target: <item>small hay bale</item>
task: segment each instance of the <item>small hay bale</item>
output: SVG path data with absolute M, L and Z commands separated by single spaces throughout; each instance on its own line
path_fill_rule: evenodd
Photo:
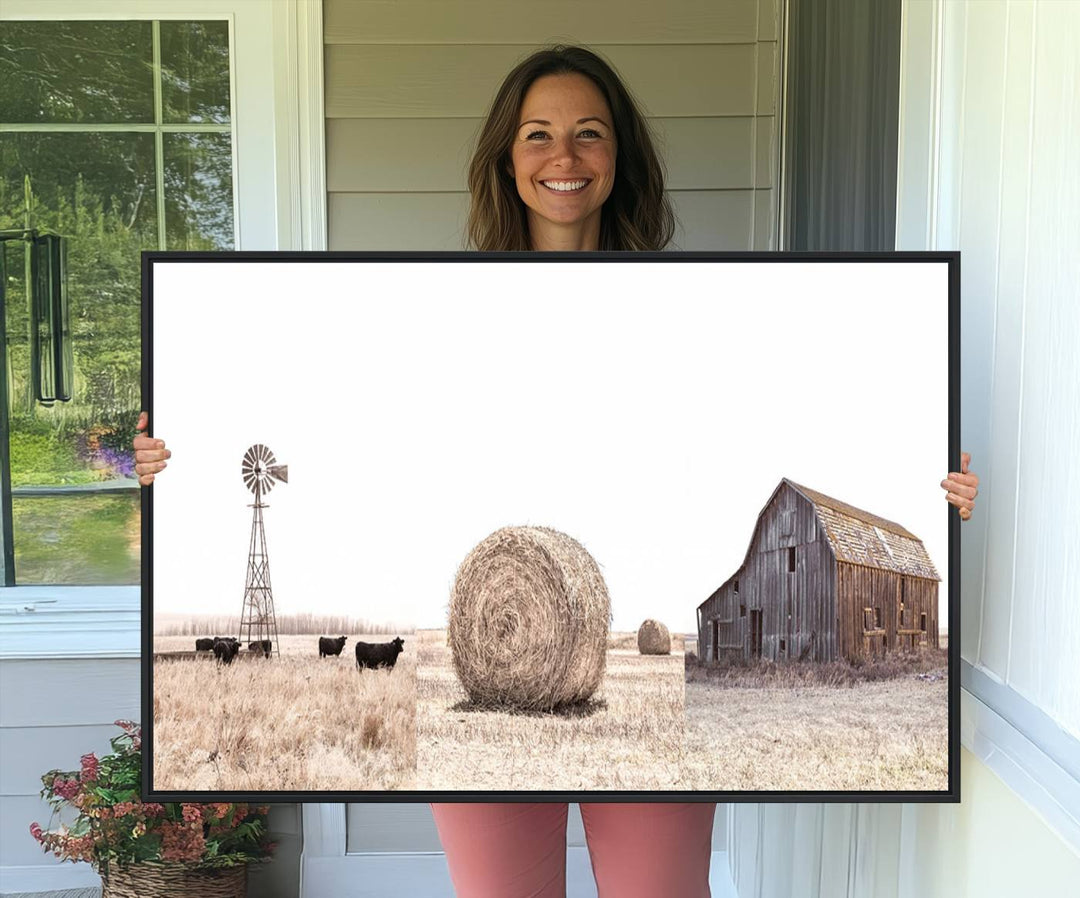
M 637 637 L 639 653 L 643 655 L 663 655 L 670 654 L 671 648 L 671 638 L 667 627 L 661 622 L 652 619 L 648 619 L 643 622 L 638 631 Z
M 473 703 L 531 710 L 549 710 L 588 699 L 598 687 L 605 672 L 607 635 L 610 621 L 610 598 L 599 567 L 584 547 L 566 534 L 546 527 L 505 527 L 491 534 L 469 553 L 458 570 L 450 597 L 448 639 L 456 673 Z

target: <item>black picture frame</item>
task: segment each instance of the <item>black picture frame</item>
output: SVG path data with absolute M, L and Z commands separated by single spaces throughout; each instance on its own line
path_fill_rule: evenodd
M 885 791 L 863 790 L 819 791 L 553 791 L 309 791 L 168 791 L 155 788 L 153 781 L 154 741 L 153 662 L 154 650 L 154 489 L 142 488 L 142 706 L 144 734 L 142 784 L 142 799 L 152 801 L 349 802 L 589 801 L 640 802 L 687 801 L 718 802 L 960 802 L 960 713 L 960 522 L 953 508 L 942 503 L 944 515 L 948 510 L 947 545 L 948 621 L 951 634 L 948 650 L 948 789 L 929 791 Z M 947 270 L 947 303 L 941 310 L 941 324 L 947 328 L 948 362 L 948 458 L 941 458 L 941 470 L 960 470 L 960 252 L 839 253 L 707 252 L 637 253 L 313 252 L 240 252 L 222 253 L 144 252 L 142 258 L 143 405 L 154 425 L 154 315 L 155 273 L 163 263 L 210 263 L 234 266 L 249 263 L 355 264 L 390 263 L 418 266 L 436 263 L 528 263 L 532 265 L 564 264 L 602 266 L 614 263 L 654 263 L 677 266 L 693 266 L 714 263 L 760 264 L 821 263 L 860 264 L 883 262 L 944 265 Z

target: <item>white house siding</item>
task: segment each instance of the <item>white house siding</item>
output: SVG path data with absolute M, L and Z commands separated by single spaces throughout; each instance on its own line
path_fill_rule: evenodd
M 61 864 L 43 853 L 29 833 L 30 822 L 49 824 L 51 809 L 39 796 L 41 774 L 53 768 L 77 770 L 81 754 L 110 752 L 109 740 L 121 732 L 112 723 L 118 719 L 141 720 L 139 644 L 140 634 L 139 591 L 138 587 L 72 587 L 28 586 L 0 589 L 0 895 L 62 895 L 66 898 L 90 898 L 100 894 L 99 880 L 87 864 Z M 247 894 L 264 898 L 292 898 L 298 893 L 300 841 L 299 805 L 273 805 L 270 817 L 271 834 L 278 847 L 274 862 L 254 869 Z
M 52 768 L 78 769 L 80 756 L 87 752 L 107 753 L 110 749 L 109 739 L 121 732 L 111 724 L 117 719 L 139 720 L 139 658 L 0 659 L 0 804 L 0 894 L 28 891 L 34 882 L 48 883 L 49 889 L 61 884 L 74 887 L 98 882 L 88 865 L 65 865 L 52 882 L 22 868 L 44 867 L 56 864 L 29 835 L 30 822 L 49 823 L 51 809 L 39 796 L 41 774 Z
M 592 2 L 446 2 L 442 0 L 326 0 L 324 6 L 326 150 L 329 249 L 459 250 L 465 248 L 464 226 L 468 207 L 466 172 L 474 141 L 495 90 L 511 66 L 538 47 L 559 42 L 590 45 L 612 61 L 647 111 L 669 173 L 667 183 L 678 220 L 674 248 L 690 250 L 775 249 L 778 192 L 775 188 L 779 95 L 779 0 L 674 0 L 669 4 L 632 0 Z

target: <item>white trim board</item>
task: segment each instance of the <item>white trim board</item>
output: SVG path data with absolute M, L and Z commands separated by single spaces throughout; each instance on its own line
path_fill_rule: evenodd
M 962 667 L 961 712 L 961 743 L 1000 777 L 1005 784 L 1023 800 L 1076 851 L 1080 852 L 1080 782 L 1068 769 L 1080 763 L 1080 747 L 1069 748 L 1064 741 L 1053 741 L 1058 748 L 1065 746 L 1067 753 L 1061 759 L 1066 766 L 1059 764 L 1043 749 L 986 702 L 980 695 L 970 691 L 970 682 L 980 680 L 978 673 L 965 662 Z M 1024 702 L 1013 692 L 1009 703 L 1015 708 Z M 1022 713 L 1042 712 L 1031 706 Z M 1072 739 L 1062 732 L 1062 739 Z M 1025 719 L 1025 727 L 1032 722 Z
M 0 659 L 23 659 L 138 658 L 140 654 L 140 588 L 136 586 L 112 586 L 96 587 L 29 585 L 0 588 Z

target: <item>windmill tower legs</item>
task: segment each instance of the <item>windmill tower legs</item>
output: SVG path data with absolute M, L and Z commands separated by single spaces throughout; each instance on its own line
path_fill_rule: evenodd
M 280 654 L 279 642 L 270 577 L 269 562 L 263 520 L 263 508 L 260 484 L 256 483 L 254 488 L 255 496 L 248 562 L 239 637 L 242 645 L 258 642 L 262 647 L 266 641 L 270 641 L 270 651 L 263 650 L 267 658 L 275 653 Z

